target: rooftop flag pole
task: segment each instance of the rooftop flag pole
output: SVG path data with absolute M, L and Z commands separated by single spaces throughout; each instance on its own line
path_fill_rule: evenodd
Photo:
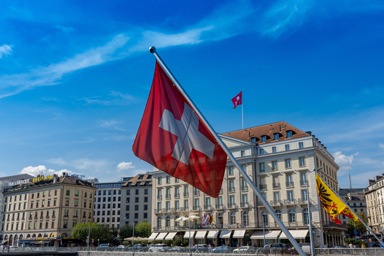
M 325 179 L 323 179 L 321 175 L 316 171 L 315 171 L 316 173 L 319 177 L 331 190 L 335 195 L 339 197 L 339 198 L 348 208 L 359 220 L 366 228 L 368 230 L 369 230 L 380 243 L 384 248 L 384 244 L 383 241 L 378 238 L 368 225 L 366 225 L 360 217 L 360 216 L 355 213 L 352 208 L 349 207 L 349 206 L 340 195 L 338 195 L 333 188 L 329 185 Z M 367 240 L 368 238 L 368 233 L 367 235 Z
M 242 168 L 225 144 L 210 125 L 194 103 L 173 75 L 161 58 L 156 51 L 156 48 L 152 46 L 148 49 L 154 56 L 163 69 L 167 74 L 174 84 L 192 107 L 196 113 L 196 115 L 200 118 L 217 142 L 222 148 L 244 177 L 258 198 L 269 213 L 274 219 L 278 225 L 285 234 L 299 254 L 302 256 L 306 256 L 302 249 L 294 238 L 271 207 L 253 182 Z

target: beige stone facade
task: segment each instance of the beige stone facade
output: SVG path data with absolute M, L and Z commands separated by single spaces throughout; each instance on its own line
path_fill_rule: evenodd
M 284 122 L 280 122 L 264 126 L 247 129 L 245 138 L 240 134 L 243 130 L 220 135 L 223 140 L 285 225 L 299 241 L 308 240 L 308 197 L 310 202 L 314 229 L 315 246 L 343 244 L 342 233 L 345 229 L 345 225 L 340 226 L 333 223 L 325 213 L 320 204 L 317 194 L 314 169 L 317 166 L 323 168 L 319 172 L 328 183 L 336 190 L 338 189 L 337 178 L 338 166 L 335 162 L 333 157 L 319 141 L 310 132 L 305 133 Z M 157 170 L 153 171 L 153 210 L 152 221 L 153 233 L 158 233 L 157 240 L 174 232 L 179 238 L 188 236 L 188 223 L 178 223 L 174 221 L 180 216 L 212 214 L 213 218 L 212 224 L 201 227 L 201 219 L 191 224 L 192 228 L 193 243 L 213 243 L 217 245 L 225 244 L 232 246 L 239 244 L 262 246 L 263 240 L 260 235 L 264 228 L 269 235 L 266 243 L 277 242 L 280 234 L 280 229 L 253 192 L 233 163 L 228 160 L 221 193 L 218 198 L 212 198 L 204 194 L 185 183 Z M 309 188 L 309 196 L 307 196 L 307 180 Z
M 384 175 L 380 176 L 376 176 L 376 178 L 372 180 L 369 180 L 369 185 L 365 193 L 366 202 L 367 206 L 367 210 L 368 224 L 375 233 L 383 233 L 384 229 Z
M 62 244 L 66 245 L 70 237 L 71 230 L 78 222 L 92 222 L 93 218 L 94 204 L 94 195 L 95 189 L 91 183 L 77 179 L 73 177 L 63 176 L 29 183 L 7 189 L 4 193 L 6 209 L 4 224 L 2 232 L 3 240 L 16 246 L 23 244 L 33 243 L 44 238 L 44 242 L 57 245 L 58 247 L 60 239 Z

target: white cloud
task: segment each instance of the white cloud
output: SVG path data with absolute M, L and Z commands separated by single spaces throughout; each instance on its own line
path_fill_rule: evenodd
M 84 158 L 72 160 L 67 161 L 62 158 L 55 158 L 47 160 L 47 162 L 58 165 L 64 166 L 68 166 L 80 171 L 85 171 L 98 172 L 106 170 L 112 164 L 108 161 L 103 159 L 94 159 Z
M 24 174 L 28 174 L 32 175 L 36 177 L 38 175 L 44 175 L 44 176 L 56 174 L 60 176 L 64 173 L 73 174 L 75 173 L 69 170 L 65 169 L 64 169 L 57 171 L 56 171 L 53 169 L 47 169 L 47 167 L 43 165 L 39 165 L 35 167 L 31 166 L 26 167 L 19 173 Z
M 346 165 L 351 165 L 353 161 L 354 157 L 358 155 L 358 152 L 349 156 L 342 154 L 342 152 L 340 151 L 338 151 L 333 154 L 334 158 L 335 156 L 335 161 L 339 166 Z
M 114 120 L 115 119 L 110 119 L 112 120 L 101 120 L 98 122 L 101 127 L 104 128 L 112 129 L 122 131 L 126 131 L 126 130 L 120 127 L 119 124 L 123 123 L 122 122 Z
M 384 149 L 384 143 L 379 143 L 379 147 L 383 149 Z
M 87 98 L 77 99 L 79 100 L 83 100 L 88 104 L 95 104 L 107 106 L 118 105 L 127 105 L 135 101 L 136 100 L 133 96 L 128 94 L 124 94 L 120 92 L 113 91 L 106 97 L 98 97 L 100 96 Z
M 136 167 L 131 163 L 133 162 L 122 162 L 117 165 L 117 166 L 119 173 L 122 170 L 126 170 L 131 169 Z
M 7 55 L 11 54 L 12 49 L 12 45 L 7 45 L 3 44 L 5 45 L 0 46 L 0 57 L 1 59 L 3 55 Z

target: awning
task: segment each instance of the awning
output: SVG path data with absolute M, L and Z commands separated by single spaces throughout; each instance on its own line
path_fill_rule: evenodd
M 196 231 L 187 231 L 184 236 L 184 239 L 194 238 L 193 237 Z
M 155 240 L 158 241 L 162 241 L 165 237 L 167 234 L 168 233 L 160 233 L 156 238 Z
M 232 231 L 233 230 L 221 230 L 220 237 L 221 238 L 230 238 Z
M 176 236 L 177 232 L 169 232 L 167 236 L 166 235 L 165 240 L 174 240 L 172 239 Z
M 195 239 L 204 239 L 207 232 L 208 231 L 197 231 L 196 236 L 195 234 Z
M 308 232 L 308 230 L 288 230 L 295 239 L 305 239 L 306 236 Z M 282 239 L 287 239 L 287 236 L 282 232 L 279 238 Z
M 209 231 L 207 237 L 209 239 L 217 238 L 219 231 Z
M 244 238 L 244 237 L 246 230 L 235 230 L 235 231 L 232 237 L 235 238 Z
M 159 233 L 152 233 L 148 239 L 150 241 L 154 240 L 158 234 Z
M 29 243 L 36 244 L 48 244 L 52 241 L 32 241 Z
M 277 239 L 281 232 L 280 230 L 276 230 L 274 231 L 270 231 L 265 235 L 266 239 Z
M 31 241 L 29 240 L 23 240 L 18 242 L 20 243 L 18 244 L 27 243 L 31 243 Z

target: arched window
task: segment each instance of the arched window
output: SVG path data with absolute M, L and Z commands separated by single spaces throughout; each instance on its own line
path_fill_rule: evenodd
M 175 221 L 175 227 L 179 227 L 180 225 L 181 224 L 177 221 Z M 179 217 L 180 216 L 175 216 L 175 220 L 177 220 Z
M 169 227 L 170 225 L 170 216 L 167 216 L 166 219 L 166 227 Z
M 27 238 L 30 238 L 31 237 L 29 233 L 27 236 Z
M 32 238 L 36 238 L 36 234 L 34 234 L 33 233 Z
M 234 212 L 232 212 L 230 216 L 231 222 L 231 224 L 236 224 L 236 213 Z
M 290 211 L 289 209 L 289 221 L 290 223 L 295 222 L 295 212 L 292 208 Z
M 275 213 L 280 220 L 281 218 L 281 210 L 276 210 Z
M 19 237 L 20 240 L 23 239 L 23 236 L 22 233 Z
M 268 227 L 268 215 L 267 211 L 263 211 L 262 215 L 262 219 L 263 225 L 264 227 Z
M 247 211 L 245 212 L 243 212 L 243 223 L 244 227 L 248 227 L 249 225 L 249 212 Z
M 39 233 L 38 238 L 42 237 L 41 233 L 40 235 Z
M 160 228 L 161 228 L 161 217 L 158 217 L 157 220 L 157 227 Z
M 309 223 L 309 218 L 307 217 L 309 217 L 308 213 L 308 209 L 307 208 L 303 210 L 303 215 L 304 225 L 308 225 Z

